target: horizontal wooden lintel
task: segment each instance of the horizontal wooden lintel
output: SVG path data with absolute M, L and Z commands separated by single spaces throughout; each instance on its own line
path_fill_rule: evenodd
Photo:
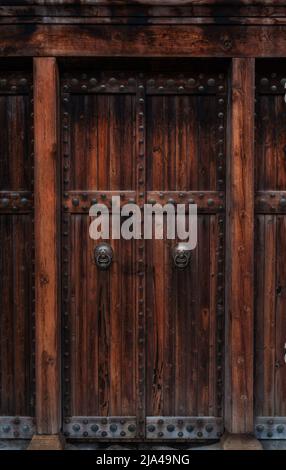
M 286 57 L 286 36 L 283 26 L 256 26 L 194 25 L 89 25 L 85 27 L 68 25 L 39 25 L 21 24 L 19 25 L 7 25 L 1 29 L 0 56 L 6 57 L 27 56 L 105 57 L 115 56 L 122 57 L 235 57 Z

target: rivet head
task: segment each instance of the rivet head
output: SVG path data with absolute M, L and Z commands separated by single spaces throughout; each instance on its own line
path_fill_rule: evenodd
M 192 431 L 193 433 L 194 428 L 195 427 L 191 425 L 187 425 L 186 428 L 187 432 L 191 433 Z
M 80 429 L 80 425 L 78 424 L 74 424 L 73 427 L 72 427 L 75 432 L 78 432 Z
M 271 438 L 273 435 L 274 434 L 270 431 L 268 432 L 267 433 L 267 437 Z
M 86 431 L 84 431 L 83 434 L 84 437 L 87 437 L 88 436 L 88 432 Z
M 215 86 L 215 79 L 211 78 L 207 81 L 208 86 Z
M 160 431 L 158 434 L 158 437 L 163 437 L 164 435 L 164 433 Z
M 164 420 L 163 419 L 159 419 L 158 421 L 158 425 L 163 425 L 164 424 Z
M 135 425 L 129 425 L 128 427 L 128 431 L 131 432 L 135 432 L 136 428 Z
M 27 85 L 27 79 L 25 78 L 21 78 L 19 82 L 21 85 Z
M 154 432 L 155 430 L 155 426 L 153 425 L 149 425 L 147 429 L 148 429 L 149 432 Z
M 178 432 L 178 437 L 183 437 L 183 432 L 179 431 L 181 432 Z
M 284 197 L 283 196 L 280 200 L 280 206 L 281 206 L 285 207 L 286 205 L 286 198 Z
M 23 424 L 22 431 L 25 433 L 29 432 L 30 428 L 26 423 L 24 426 Z
M 99 428 L 100 427 L 96 424 L 94 424 L 91 426 L 91 430 L 94 432 L 97 432 Z
M 279 433 L 283 433 L 284 429 L 284 426 L 282 425 L 278 425 L 277 428 L 277 432 Z
M 110 431 L 112 432 L 116 432 L 117 430 L 117 425 L 115 424 L 111 424 L 110 427 Z
M 207 425 L 206 427 L 206 431 L 209 433 L 213 431 L 213 426 L 211 425 Z
M 263 432 L 264 428 L 264 426 L 262 425 L 257 425 L 256 428 L 257 432 Z
M 173 432 L 175 428 L 175 426 L 170 424 L 167 426 L 167 430 L 170 432 Z
M 207 204 L 209 205 L 207 206 L 212 206 L 214 204 L 214 200 L 212 199 L 208 199 Z
M 73 206 L 78 206 L 79 204 L 79 200 L 77 198 L 74 198 L 73 200 L 72 198 L 72 202 Z
M 125 431 L 121 431 L 120 434 L 120 436 L 124 437 L 126 434 L 126 432 Z
M 203 435 L 203 434 L 200 430 L 197 434 L 197 435 L 200 439 Z
M 9 199 L 8 198 L 5 198 L 1 199 L 1 205 L 5 207 L 8 206 L 9 202 Z
M 2 428 L 4 433 L 8 433 L 11 429 L 12 428 L 8 425 L 3 425 L 3 427 Z
M 106 431 L 102 431 L 101 435 L 103 436 L 101 437 L 106 437 L 107 436 L 107 432 Z
M 83 424 L 86 424 L 84 425 L 88 424 L 88 420 L 86 419 L 84 419 L 83 422 Z
M 263 86 L 267 86 L 269 82 L 268 78 L 264 77 L 260 80 L 260 84 Z
M 106 425 L 107 424 L 107 420 L 108 419 L 104 418 L 101 420 L 101 424 Z
M 189 86 L 194 86 L 196 84 L 196 80 L 193 78 L 189 78 L 187 82 Z
M 271 91 L 274 92 L 278 91 L 277 90 L 277 86 L 276 85 L 272 85 L 271 87 Z

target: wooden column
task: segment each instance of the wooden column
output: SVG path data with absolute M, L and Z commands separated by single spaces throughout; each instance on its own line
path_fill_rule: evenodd
M 58 236 L 59 228 L 58 191 L 57 124 L 57 66 L 55 58 L 35 58 L 34 63 L 34 112 L 35 134 L 35 267 L 36 311 L 36 406 L 37 434 L 44 435 L 50 435 L 59 433 L 61 422 L 60 385 L 60 345 L 59 256 Z
M 253 252 L 254 246 L 254 63 L 254 58 L 246 59 L 234 58 L 232 62 L 230 89 L 230 105 L 228 169 L 227 182 L 227 237 L 226 260 L 226 372 L 225 421 L 226 430 L 230 433 L 253 433 L 253 359 L 254 337 L 254 256 Z

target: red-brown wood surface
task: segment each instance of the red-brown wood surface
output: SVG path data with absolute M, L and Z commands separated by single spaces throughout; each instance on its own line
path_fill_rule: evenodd
M 6 25 L 1 32 L 0 49 L 0 55 L 9 57 L 28 56 L 89 57 L 116 57 L 120 56 L 127 57 L 217 57 L 286 57 L 286 40 L 283 26 L 259 25 L 248 26 L 212 25 L 139 25 L 88 25 L 84 28 L 80 25 L 41 25 L 19 24 L 17 25 Z
M 257 206 L 256 225 L 256 289 L 255 302 L 256 306 L 255 327 L 255 412 L 257 416 L 285 416 L 285 385 L 286 375 L 285 352 L 285 288 L 286 276 L 283 255 L 285 251 L 285 220 L 284 208 L 281 202 L 286 186 L 285 143 L 285 122 L 284 77 L 283 68 L 277 68 L 277 64 L 273 64 L 271 74 L 267 73 L 261 63 L 257 76 L 256 131 L 256 150 L 255 154 L 256 174 L 256 189 L 263 197 L 263 201 Z
M 34 410 L 33 363 L 33 301 L 33 216 L 30 204 L 31 204 L 33 152 L 32 147 L 33 131 L 31 125 L 32 106 L 30 93 L 31 75 L 27 70 L 1 73 L 0 102 L 0 235 L 1 242 L 0 249 L 0 389 L 0 416 L 33 416 Z
M 58 219 L 59 221 L 57 186 L 59 167 L 57 163 L 57 68 L 55 59 L 51 58 L 44 59 L 40 58 L 34 60 L 34 97 L 35 119 L 35 249 L 36 257 L 35 266 L 36 312 L 36 404 L 37 432 L 41 434 L 54 434 L 59 431 L 61 410 L 60 405 L 60 391 L 61 387 L 60 372 L 60 328 L 59 287 L 60 279 L 58 271 L 59 256 L 58 243 Z
M 62 173 L 63 219 L 62 232 L 63 254 L 64 369 L 65 373 L 64 406 L 67 425 L 70 417 L 137 416 L 139 430 L 146 416 L 179 416 L 222 417 L 223 359 L 222 355 L 224 272 L 224 197 L 226 80 L 225 67 L 211 69 L 183 65 L 182 74 L 171 72 L 144 74 L 140 71 L 109 71 L 95 70 L 65 73 L 62 80 Z M 114 259 L 109 272 L 100 271 L 94 262 L 93 253 L 97 242 L 90 239 L 88 210 L 93 200 L 110 205 L 111 196 L 119 193 L 125 202 L 137 200 L 139 204 L 155 197 L 159 202 L 170 197 L 183 202 L 194 196 L 199 206 L 199 243 L 192 256 L 191 265 L 181 273 L 173 266 L 172 251 L 175 241 L 163 240 L 133 241 L 108 239 L 114 250 Z M 146 306 L 143 280 L 146 275 Z M 146 324 L 140 322 L 146 313 Z M 214 203 L 211 194 L 220 202 Z M 146 394 L 146 408 L 143 398 Z
M 253 252 L 254 245 L 253 234 L 254 188 L 254 59 L 232 59 L 231 113 L 229 143 L 230 147 L 227 180 L 228 190 L 227 221 L 226 276 L 228 281 L 226 291 L 226 361 L 225 420 L 226 427 L 229 432 L 240 433 L 252 432 L 253 428 L 253 285 L 254 281 L 253 270 L 254 257 Z

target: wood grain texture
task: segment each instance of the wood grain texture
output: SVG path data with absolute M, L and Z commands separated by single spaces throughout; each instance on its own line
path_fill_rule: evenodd
M 255 251 L 256 266 L 255 287 L 255 410 L 256 416 L 285 416 L 285 388 L 286 366 L 284 357 L 285 353 L 285 326 L 284 322 L 285 302 L 285 269 L 283 259 L 283 254 L 285 250 L 285 213 L 284 206 L 286 178 L 285 168 L 285 106 L 283 90 L 277 88 L 272 95 L 265 89 L 261 89 L 265 71 L 260 68 L 256 81 L 258 88 L 256 107 L 256 141 L 255 158 L 257 199 L 255 225 L 256 238 Z M 281 81 L 281 71 L 278 71 L 277 80 Z
M 252 432 L 253 426 L 253 288 L 254 279 L 253 270 L 254 255 L 253 224 L 254 202 L 254 59 L 232 59 L 232 79 L 231 98 L 232 116 L 230 122 L 230 141 L 229 164 L 227 180 L 227 224 L 226 277 L 228 281 L 226 292 L 226 359 L 225 424 L 228 431 L 234 433 L 243 433 Z
M 286 57 L 286 39 L 283 26 L 246 26 L 210 25 L 203 26 L 191 25 L 146 25 L 87 25 L 83 28 L 82 26 L 60 25 L 55 26 L 30 24 L 7 25 L 1 30 L 0 56 L 14 57 L 19 56 L 63 56 L 70 57 L 74 56 L 89 57 L 103 56 L 112 57 L 116 56 L 165 57 L 253 57 Z
M 58 188 L 57 184 L 58 176 L 57 153 L 57 70 L 55 58 L 40 58 L 34 60 L 35 142 L 35 250 L 36 254 L 35 271 L 36 307 L 36 403 L 37 433 L 42 434 L 56 434 L 60 428 L 60 327 L 59 293 L 58 246 Z
M 33 240 L 32 177 L 32 168 L 33 162 L 31 144 L 33 140 L 33 130 L 31 123 L 32 106 L 30 93 L 31 79 L 30 71 L 26 70 L 12 72 L 5 68 L 1 73 L 0 120 L 0 187 L 1 191 L 0 196 L 0 316 L 0 416 L 34 416 L 34 390 L 33 323 Z

